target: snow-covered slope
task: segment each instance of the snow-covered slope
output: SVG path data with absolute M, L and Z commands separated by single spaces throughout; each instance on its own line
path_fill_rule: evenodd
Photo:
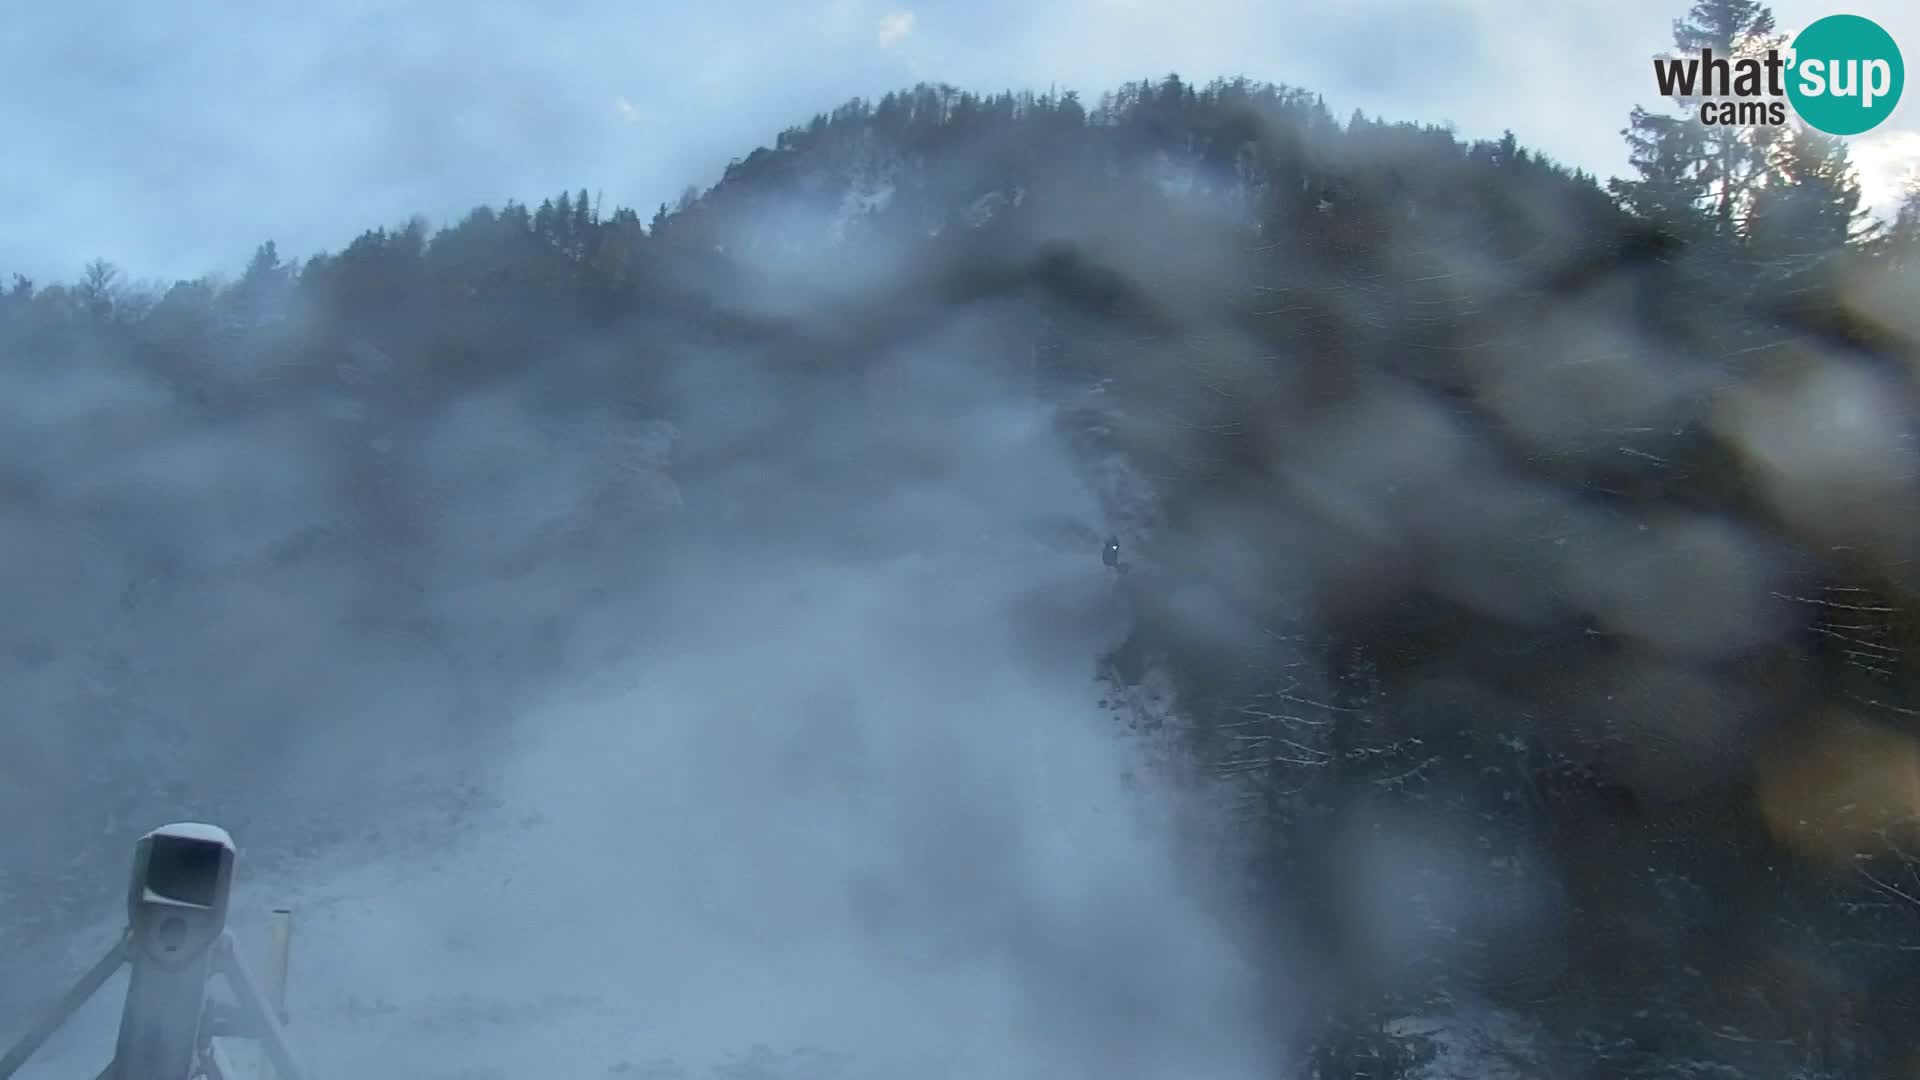
M 647 543 L 650 627 L 632 647 L 522 710 L 498 759 L 487 803 L 438 834 L 398 812 L 380 829 L 280 875 L 248 873 L 245 834 L 234 920 L 249 944 L 272 906 L 297 910 L 291 985 L 292 1034 L 317 1078 L 654 1076 L 900 1078 L 1149 1077 L 1200 1080 L 1257 1076 L 1250 976 L 1214 903 L 1185 871 L 1168 791 L 1128 781 L 1148 751 L 1123 737 L 1095 682 L 1098 657 L 1126 632 L 1126 615 L 1097 549 L 1111 521 L 1056 436 L 1050 408 L 928 371 L 906 371 L 880 398 L 849 402 L 843 453 L 872 462 L 935 461 L 882 499 L 800 488 L 741 501 L 687 483 L 686 511 Z M 91 1075 L 111 1046 L 117 983 L 23 1077 Z M 104 924 L 34 974 L 75 976 L 114 928 Z

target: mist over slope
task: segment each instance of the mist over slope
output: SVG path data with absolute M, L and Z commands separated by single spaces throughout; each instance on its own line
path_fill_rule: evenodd
M 550 691 L 524 691 L 500 732 L 486 805 L 421 836 L 421 809 L 340 767 L 355 751 L 445 781 L 438 758 L 371 727 L 333 734 L 333 758 L 304 755 L 286 768 L 328 774 L 340 797 L 394 805 L 329 854 L 279 873 L 254 869 L 242 891 L 255 910 L 290 901 L 299 913 L 295 1028 L 319 1075 L 602 1074 L 615 1065 L 675 1061 L 695 1075 L 755 1047 L 835 1064 L 834 1076 L 1255 1075 L 1265 1049 L 1254 1035 L 1252 968 L 1233 946 L 1232 915 L 1165 784 L 1127 782 L 1152 771 L 1152 745 L 1124 740 L 1094 691 L 1097 658 L 1124 638 L 1131 614 L 1096 559 L 1107 511 L 1060 435 L 1052 406 L 955 360 L 966 343 L 963 328 L 904 348 L 882 381 L 828 384 L 736 356 L 710 355 L 669 392 L 686 467 L 667 466 L 683 498 L 609 552 L 570 556 L 601 588 L 636 590 L 643 615 L 612 599 L 572 611 Z M 744 438 L 778 438 L 787 451 L 702 469 Z M 514 602 L 534 605 L 564 582 L 517 584 Z M 484 502 L 515 520 L 532 511 L 498 488 Z M 528 492 L 559 486 L 569 472 L 549 467 Z M 74 1032 L 61 1045 L 83 1066 L 87 1045 Z M 781 403 L 832 390 L 796 415 Z M 609 568 L 626 560 L 645 567 L 623 582 Z M 110 1046 L 110 1016 L 90 1033 Z
M 1845 169 L 1773 173 L 1746 232 L 1560 168 L 1513 144 L 1355 117 L 1343 125 L 1301 90 L 1165 79 L 1100 104 L 922 87 L 797 127 L 650 223 L 577 195 L 480 211 L 437 232 L 415 221 L 294 266 L 264 246 L 238 281 L 129 292 L 101 265 L 84 282 L 5 294 L 8 594 L 7 679 L 28 707 L 7 731 L 7 812 L 51 823 L 7 865 L 19 940 L 108 915 L 126 842 L 159 819 L 203 816 L 234 828 L 260 896 L 295 895 L 315 927 L 297 963 L 316 1058 L 355 1072 L 410 1032 L 436 1064 L 590 1071 L 667 1056 L 696 1072 L 759 1041 L 885 1075 L 1472 1075 L 1884 1075 L 1910 1052 L 1912 905 L 1899 902 L 1912 800 L 1914 470 L 1914 229 L 1868 243 L 1848 232 Z M 1124 575 L 1097 561 L 1107 534 L 1123 536 Z

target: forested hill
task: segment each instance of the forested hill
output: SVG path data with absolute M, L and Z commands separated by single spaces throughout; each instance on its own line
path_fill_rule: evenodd
M 1915 409 L 1920 300 L 1920 197 L 1883 225 L 1867 221 L 1842 142 L 1800 129 L 1716 131 L 1639 109 L 1626 118 L 1636 177 L 1606 184 L 1503 139 L 1332 112 L 1314 93 L 1236 80 L 1197 86 L 1170 75 L 1084 103 L 1071 94 L 981 96 L 934 85 L 847 104 L 736 160 L 716 184 L 646 216 L 585 191 L 369 231 L 338 252 L 290 262 L 266 243 L 237 278 L 141 289 L 103 263 L 72 284 L 17 282 L 0 297 L 0 358 L 24 372 L 95 364 L 138 370 L 207 422 L 268 414 L 316 394 L 354 396 L 362 413 L 394 426 L 494 381 L 537 379 L 557 404 L 668 403 L 659 373 L 689 349 L 755 349 L 827 379 L 868 369 L 961 321 L 986 328 L 979 363 L 1044 386 L 1105 386 L 1079 431 L 1154 479 L 1157 513 L 1128 551 L 1140 626 L 1109 668 L 1117 682 L 1166 671 L 1177 688 L 1195 771 L 1236 792 L 1276 929 L 1304 930 L 1326 1022 L 1318 1054 L 1334 1076 L 1371 1054 L 1411 1061 L 1434 1049 L 1386 1020 L 1471 998 L 1528 1028 L 1517 1075 L 1669 1075 L 1888 1076 L 1920 1052 L 1920 864 L 1904 854 L 1920 776 Z M 1381 812 L 1433 831 L 1392 880 L 1357 882 L 1341 868 Z M 368 457 L 360 538 L 404 547 L 406 512 L 378 502 L 380 466 Z M 1732 44 L 1765 14 L 1751 3 L 1702 3 L 1688 25 Z M 1427 919 L 1380 951 L 1366 921 L 1385 890 Z M 9 625 L 9 664 L 56 645 L 34 626 Z M 35 457 L 0 460 L 17 493 L 33 491 Z

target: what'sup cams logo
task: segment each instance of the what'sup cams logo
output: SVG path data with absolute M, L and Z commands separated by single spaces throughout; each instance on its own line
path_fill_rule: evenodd
M 1892 37 L 1876 23 L 1861 16 L 1841 14 L 1824 17 L 1806 27 L 1784 51 L 1775 47 L 1753 55 L 1724 58 L 1705 48 L 1696 56 L 1662 57 L 1653 60 L 1658 88 L 1665 98 L 1685 100 L 1701 99 L 1700 120 L 1707 125 L 1785 125 L 1788 103 L 1806 125 L 1833 136 L 1855 135 L 1871 130 L 1892 114 L 1905 85 L 1902 56 Z

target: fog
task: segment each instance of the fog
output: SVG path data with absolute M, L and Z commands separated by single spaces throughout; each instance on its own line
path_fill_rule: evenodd
M 319 392 L 250 424 L 198 424 L 144 377 L 102 357 L 96 372 L 38 371 L 5 404 L 15 491 L 4 560 L 14 638 L 48 643 L 38 662 L 11 669 L 11 745 L 46 778 L 14 786 L 8 813 L 42 834 L 9 860 L 6 893 L 31 911 L 49 865 L 77 866 L 35 924 L 49 935 L 7 979 L 9 1033 L 112 939 L 123 859 L 137 833 L 175 817 L 226 824 L 242 847 L 233 921 L 250 949 L 271 906 L 296 910 L 291 1001 L 295 1044 L 319 1076 L 592 1075 L 618 1067 L 705 1070 L 760 1053 L 765 1076 L 1251 1076 L 1272 1050 L 1232 896 L 1217 883 L 1218 815 L 1158 769 L 1155 744 L 1128 734 L 1094 681 L 1099 657 L 1128 634 L 1131 611 L 1098 549 L 1146 499 L 1140 481 L 1071 447 L 1059 411 L 1084 387 L 1039 391 L 976 361 L 993 312 L 929 320 L 864 376 L 795 373 L 777 357 L 679 347 L 654 381 L 646 407 L 553 401 L 557 372 L 594 370 L 589 344 L 529 375 L 403 420 L 369 421 Z M 119 981 L 44 1051 L 43 1076 L 95 1069 L 111 1051 Z M 354 538 L 371 502 L 404 519 L 408 546 L 382 550 Z

